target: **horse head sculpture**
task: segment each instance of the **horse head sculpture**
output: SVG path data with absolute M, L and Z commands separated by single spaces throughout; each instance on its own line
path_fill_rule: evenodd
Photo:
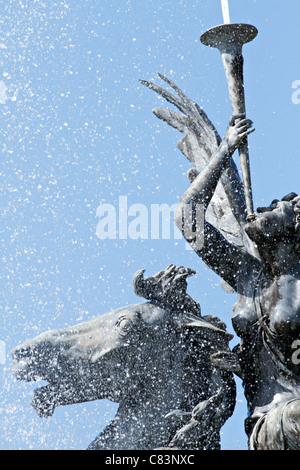
M 17 379 L 31 381 L 41 378 L 50 384 L 35 390 L 32 404 L 40 417 L 50 417 L 57 406 L 72 404 L 95 400 L 107 399 L 120 404 L 116 417 L 92 443 L 88 449 L 152 449 L 164 447 L 202 449 L 215 449 L 220 447 L 219 430 L 233 412 L 235 401 L 235 385 L 232 373 L 218 368 L 210 360 L 211 356 L 224 352 L 230 354 L 228 343 L 233 337 L 226 332 L 225 325 L 215 317 L 201 317 L 199 304 L 186 293 L 187 278 L 195 272 L 188 269 L 172 265 L 152 277 L 144 278 L 144 271 L 139 271 L 133 278 L 135 293 L 146 298 L 148 302 L 131 305 L 109 312 L 87 322 L 63 329 L 48 331 L 20 345 L 13 350 L 14 372 Z

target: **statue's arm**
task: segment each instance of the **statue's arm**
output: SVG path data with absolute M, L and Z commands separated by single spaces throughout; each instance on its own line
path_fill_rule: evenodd
M 237 124 L 235 120 L 242 116 L 233 116 L 231 119 L 225 135 L 217 151 L 198 175 L 184 194 L 178 207 L 179 215 L 179 219 L 181 216 L 180 211 L 180 207 L 193 202 L 203 205 L 205 210 L 209 204 L 214 194 L 217 185 L 224 171 L 228 166 L 234 152 L 247 135 L 255 130 L 251 129 L 252 125 L 252 121 L 248 119 L 241 119 Z
M 190 239 L 186 236 L 192 232 L 188 229 L 187 224 L 195 226 L 194 234 L 197 230 L 197 206 L 201 208 L 205 212 L 214 194 L 217 185 L 224 171 L 227 167 L 235 150 L 237 149 L 241 141 L 251 132 L 253 132 L 251 120 L 245 119 L 240 119 L 241 115 L 232 118 L 225 135 L 217 151 L 204 168 L 196 177 L 184 194 L 175 212 L 175 223 L 192 247 L 208 266 L 210 267 L 236 290 L 239 276 L 246 269 L 251 271 L 255 262 L 255 258 L 248 253 L 229 243 L 215 227 L 205 221 L 203 242 L 199 248 L 198 240 Z M 193 219 L 185 217 L 187 213 L 186 208 L 193 208 L 188 212 L 192 214 Z M 239 118 L 239 122 L 235 123 L 237 118 Z
M 193 240 L 191 241 L 187 240 L 198 256 L 201 257 L 205 264 L 209 267 L 237 292 L 242 295 L 247 295 L 249 288 L 256 279 L 261 268 L 261 263 L 253 256 L 248 252 L 228 242 L 218 230 L 208 222 L 204 221 L 204 234 L 202 247 L 198 249 L 198 243 Z

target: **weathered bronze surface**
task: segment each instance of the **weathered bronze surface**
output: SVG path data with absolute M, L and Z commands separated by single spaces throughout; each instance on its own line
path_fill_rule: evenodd
M 232 156 L 242 140 L 252 131 L 252 122 L 244 117 L 232 117 L 224 138 L 220 138 L 215 128 L 202 109 L 183 94 L 171 81 L 160 75 L 177 93 L 178 97 L 152 83 L 142 81 L 145 85 L 157 92 L 178 108 L 183 114 L 166 109 L 155 109 L 154 114 L 184 134 L 178 147 L 193 164 L 192 181 L 182 198 L 175 215 L 176 224 L 184 236 L 187 232 L 185 226 L 184 208 L 189 205 L 201 204 L 205 211 L 204 245 L 199 249 L 194 240 L 186 239 L 198 255 L 237 295 L 232 323 L 242 342 L 234 349 L 240 365 L 250 417 L 246 420 L 246 431 L 249 436 L 250 449 L 300 449 L 300 361 L 293 360 L 295 343 L 300 337 L 300 253 L 299 249 L 300 207 L 300 197 L 294 192 L 271 202 L 270 206 L 261 208 L 247 216 L 245 198 Z M 191 223 L 197 224 L 196 217 Z M 225 362 L 219 366 L 226 368 Z
M 253 450 L 300 450 L 300 362 L 294 348 L 300 347 L 300 197 L 295 192 L 273 200 L 268 207 L 253 209 L 247 137 L 253 132 L 252 121 L 246 118 L 243 78 L 242 45 L 256 37 L 257 29 L 248 25 L 222 25 L 206 32 L 201 39 L 204 44 L 219 48 L 221 52 L 229 88 L 233 114 L 222 139 L 205 112 L 166 77 L 159 75 L 173 90 L 175 94 L 151 82 L 141 80 L 142 84 L 158 93 L 177 109 L 155 108 L 154 114 L 184 135 L 177 146 L 193 166 L 188 175 L 190 183 L 176 209 L 175 222 L 190 245 L 207 266 L 220 276 L 223 288 L 238 295 L 233 310 L 232 323 L 241 343 L 231 351 L 228 344 L 231 339 L 224 324 L 214 317 L 202 317 L 199 304 L 187 294 L 187 279 L 194 271 L 172 265 L 152 277 L 145 278 L 143 269 L 134 276 L 134 291 L 149 302 L 123 307 L 85 323 L 61 330 L 47 332 L 17 347 L 13 352 L 16 377 L 21 380 L 34 380 L 39 376 L 50 384 L 36 391 L 32 403 L 40 417 L 51 416 L 57 406 L 107 398 L 120 404 L 115 420 L 90 444 L 90 449 L 220 449 L 220 428 L 232 414 L 235 403 L 234 373 L 242 379 L 249 413 L 244 426 L 249 437 L 249 448 Z M 243 182 L 232 157 L 236 149 L 240 152 Z M 199 225 L 197 206 L 204 209 L 205 221 Z M 204 225 L 204 234 L 199 238 L 195 235 Z M 192 217 L 186 218 L 186 207 Z
M 186 293 L 187 277 L 193 274 L 191 270 L 171 265 L 153 277 L 145 278 L 140 270 L 134 277 L 134 288 L 137 294 L 152 301 L 127 306 L 105 314 L 88 322 L 64 329 L 47 332 L 17 347 L 13 352 L 15 374 L 18 379 L 30 381 L 41 378 L 49 382 L 46 386 L 36 389 L 32 404 L 40 417 L 50 417 L 57 406 L 78 403 L 106 398 L 119 404 L 117 415 L 101 434 L 91 444 L 89 450 L 121 450 L 132 449 L 143 450 L 159 448 L 216 450 L 220 448 L 220 429 L 233 412 L 235 405 L 235 384 L 232 372 L 219 369 L 210 361 L 210 356 L 231 356 L 228 343 L 233 337 L 226 332 L 225 325 L 215 317 L 201 317 L 199 304 Z

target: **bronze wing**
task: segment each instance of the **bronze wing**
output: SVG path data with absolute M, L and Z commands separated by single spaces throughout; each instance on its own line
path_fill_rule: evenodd
M 199 173 L 216 151 L 221 142 L 218 132 L 201 107 L 191 100 L 169 79 L 161 74 L 157 74 L 176 92 L 176 95 L 152 82 L 140 79 L 141 83 L 157 93 L 177 108 L 181 112 L 166 108 L 156 108 L 152 111 L 157 117 L 179 131 L 184 135 L 178 143 L 178 147 Z M 252 248 L 249 240 L 243 229 L 246 222 L 246 205 L 243 185 L 237 168 L 232 158 L 221 178 L 206 214 L 206 220 L 217 228 L 230 243 L 251 252 Z

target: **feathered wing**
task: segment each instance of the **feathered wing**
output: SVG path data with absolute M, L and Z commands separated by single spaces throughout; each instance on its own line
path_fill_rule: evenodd
M 195 103 L 191 100 L 170 80 L 165 76 L 158 74 L 161 79 L 162 79 L 175 90 L 177 96 L 157 85 L 141 79 L 141 83 L 156 92 L 177 108 L 182 113 L 166 108 L 157 108 L 152 111 L 157 117 L 184 134 L 183 138 L 178 142 L 178 147 L 183 154 L 193 165 L 198 172 L 202 170 L 208 161 L 214 154 L 222 141 L 216 129 L 203 110 Z M 243 186 L 236 166 L 232 158 L 229 165 L 224 172 L 218 184 L 210 205 L 207 211 L 206 216 L 207 221 L 216 227 L 229 242 L 237 246 L 242 247 L 247 249 L 249 242 L 243 230 L 243 226 L 246 221 L 246 205 Z

